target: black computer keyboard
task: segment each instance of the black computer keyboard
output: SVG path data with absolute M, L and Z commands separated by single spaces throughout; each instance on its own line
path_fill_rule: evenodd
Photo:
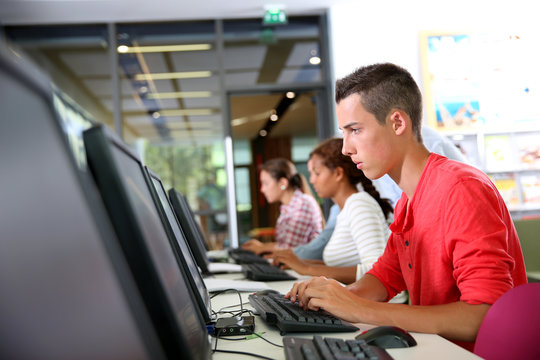
M 384 349 L 368 345 L 365 340 L 354 340 L 356 339 L 347 340 L 317 336 L 315 336 L 311 339 L 295 337 L 284 337 L 283 340 L 285 355 L 287 360 L 315 360 L 322 359 L 327 360 L 344 359 L 389 360 L 394 359 Z
M 264 259 L 263 257 L 250 251 L 236 248 L 234 249 L 229 249 L 228 253 L 230 258 L 234 260 L 238 264 L 254 264 L 252 263 L 268 264 L 268 260 Z
M 267 323 L 278 327 L 282 334 L 293 332 L 350 332 L 359 330 L 355 326 L 345 321 L 343 321 L 324 311 L 318 311 L 304 310 L 296 303 L 292 303 L 289 299 L 285 299 L 282 294 L 272 293 L 262 295 L 254 294 L 249 295 L 249 302 Z
M 242 272 L 246 278 L 251 280 L 258 281 L 271 281 L 292 280 L 296 280 L 297 278 L 291 275 L 284 270 L 266 263 L 264 264 L 242 264 Z

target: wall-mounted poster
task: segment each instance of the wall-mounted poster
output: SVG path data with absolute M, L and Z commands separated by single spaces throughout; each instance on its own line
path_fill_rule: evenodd
M 538 125 L 540 118 L 540 67 L 537 60 L 540 56 L 540 34 L 474 34 L 464 33 L 440 34 L 425 32 L 421 34 L 421 55 L 426 115 L 429 124 L 440 131 L 465 130 L 474 130 L 483 127 L 507 129 L 515 125 L 519 126 Z

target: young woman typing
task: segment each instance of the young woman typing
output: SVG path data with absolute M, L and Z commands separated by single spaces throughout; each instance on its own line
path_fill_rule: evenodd
M 277 248 L 286 249 L 307 243 L 319 235 L 323 228 L 323 219 L 320 207 L 312 195 L 306 180 L 302 175 L 298 173 L 293 163 L 283 158 L 275 158 L 264 163 L 260 173 L 261 191 L 269 203 L 280 203 L 280 214 L 275 226 L 275 242 L 263 243 L 255 239 L 251 239 L 243 244 L 242 248 L 259 254 L 271 251 Z
M 389 224 L 392 219 L 392 207 L 387 199 L 382 200 L 372 184 L 348 157 L 342 154 L 343 139 L 339 138 L 333 138 L 324 141 L 312 151 L 308 165 L 310 173 L 310 180 L 319 196 L 323 198 L 331 198 L 341 209 L 337 219 L 336 227 L 323 253 L 323 261 L 318 261 L 301 260 L 290 251 L 273 251 L 274 264 L 286 265 L 301 275 L 324 276 L 335 279 L 345 284 L 349 284 L 355 281 L 368 271 L 383 252 L 390 233 Z

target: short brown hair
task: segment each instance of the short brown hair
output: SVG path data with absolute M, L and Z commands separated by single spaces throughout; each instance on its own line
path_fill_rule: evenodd
M 361 103 L 367 111 L 373 114 L 381 125 L 385 124 L 386 118 L 393 109 L 398 109 L 403 111 L 408 114 L 411 119 L 413 131 L 418 141 L 422 142 L 421 130 L 422 116 L 422 98 L 421 93 L 416 83 L 410 73 L 403 68 L 391 63 L 380 63 L 359 68 L 352 73 L 343 78 L 336 81 L 336 88 L 335 99 L 338 104 L 342 100 L 353 94 L 359 94 Z

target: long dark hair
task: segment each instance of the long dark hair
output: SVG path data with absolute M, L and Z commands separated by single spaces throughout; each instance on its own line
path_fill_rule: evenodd
M 294 190 L 298 189 L 304 193 L 311 195 L 313 195 L 309 186 L 308 182 L 302 174 L 297 172 L 295 165 L 290 161 L 284 158 L 274 158 L 267 161 L 261 166 L 261 170 L 263 170 L 267 172 L 277 181 L 282 178 L 288 179 L 288 187 L 294 189 Z
M 375 199 L 381 208 L 385 217 L 388 218 L 389 214 L 393 212 L 393 208 L 389 200 L 381 198 L 379 193 L 374 186 L 371 180 L 366 177 L 362 171 L 357 169 L 356 166 L 349 156 L 342 154 L 343 138 L 329 138 L 320 143 L 310 154 L 310 159 L 314 154 L 320 157 L 324 165 L 331 170 L 333 170 L 339 167 L 343 169 L 346 176 L 351 185 L 356 187 L 358 183 L 361 183 L 364 191 L 365 191 Z

